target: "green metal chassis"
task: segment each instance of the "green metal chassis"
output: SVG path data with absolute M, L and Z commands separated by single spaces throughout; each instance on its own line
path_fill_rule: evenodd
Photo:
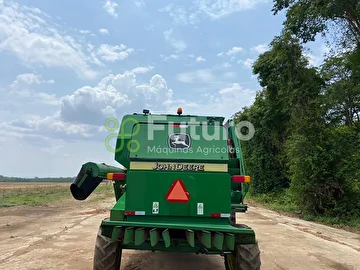
M 102 235 L 111 238 L 112 241 L 118 241 L 122 249 L 143 250 L 169 252 L 177 252 L 203 254 L 216 254 L 223 255 L 233 253 L 237 244 L 252 244 L 256 242 L 255 233 L 252 229 L 245 226 L 241 226 L 223 225 L 207 223 L 196 223 L 198 224 L 183 222 L 147 222 L 143 220 L 138 222 L 122 221 L 117 221 L 103 220 L 101 224 L 101 229 Z
M 234 224 L 230 218 L 213 218 L 209 217 L 205 218 L 181 217 L 157 217 L 151 216 L 151 220 L 146 216 L 136 216 L 126 217 L 124 209 L 125 209 L 126 193 L 119 192 L 119 182 L 114 182 L 114 189 L 119 199 L 110 212 L 110 218 L 106 219 L 101 222 L 101 233 L 113 241 L 118 241 L 122 249 L 141 250 L 168 252 L 176 252 L 202 254 L 213 254 L 224 255 L 234 252 L 236 245 L 245 244 L 252 244 L 256 243 L 255 232 L 250 228 L 244 225 Z M 231 204 L 232 216 L 239 212 L 243 213 L 247 211 L 247 205 L 241 204 Z
M 145 216 L 127 217 L 125 214 L 125 194 L 121 190 L 119 182 L 114 182 L 114 188 L 116 203 L 110 212 L 110 218 L 106 219 L 101 222 L 101 234 L 109 238 L 113 241 L 118 241 L 122 249 L 145 250 L 168 252 L 182 252 L 189 253 L 218 254 L 222 255 L 233 253 L 237 245 L 242 244 L 252 244 L 256 243 L 255 232 L 250 228 L 244 225 L 234 224 L 234 215 L 238 212 L 246 212 L 248 207 L 242 203 L 248 190 L 248 184 L 242 184 L 241 191 L 232 189 L 231 196 L 231 211 L 232 218 L 207 218 L 171 217 L 153 218 L 149 219 Z M 244 165 L 241 151 L 236 157 L 230 161 L 229 174 L 245 174 Z M 106 172 L 116 172 L 116 168 L 103 168 L 97 164 L 91 164 L 94 173 L 89 178 L 100 180 L 105 178 Z M 127 124 L 120 128 L 117 146 L 125 142 L 126 144 L 131 138 L 130 132 L 133 124 Z M 129 167 L 128 151 L 124 150 L 116 153 L 115 160 L 125 167 Z M 141 122 L 146 122 L 146 116 L 133 114 L 123 117 L 123 123 L 130 121 L 126 120 L 134 117 Z M 82 172 L 80 183 L 72 186 L 72 192 L 80 192 L 80 186 L 87 176 Z M 90 184 L 89 193 L 78 195 L 80 200 L 85 199 L 99 183 Z M 235 139 L 235 127 L 229 127 L 229 135 Z M 234 147 L 241 150 L 240 142 L 234 139 Z M 168 116 L 175 121 L 177 121 L 177 116 Z M 216 119 L 214 118 L 204 117 L 204 119 Z

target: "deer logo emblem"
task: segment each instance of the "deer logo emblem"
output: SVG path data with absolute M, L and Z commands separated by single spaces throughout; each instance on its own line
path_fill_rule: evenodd
M 180 133 L 174 133 L 176 134 L 171 134 L 169 137 L 169 147 L 171 148 L 182 149 L 186 149 L 190 147 L 190 138 L 188 134 Z

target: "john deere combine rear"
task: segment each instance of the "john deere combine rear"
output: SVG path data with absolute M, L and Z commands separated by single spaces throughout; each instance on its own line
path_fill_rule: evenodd
M 224 268 L 228 270 L 248 270 L 260 269 L 260 254 L 254 231 L 245 225 L 236 223 L 235 213 L 248 210 L 243 200 L 247 192 L 250 179 L 245 173 L 240 144 L 233 121 L 224 122 L 224 117 L 212 117 L 183 115 L 180 107 L 177 115 L 152 115 L 146 110 L 141 114 L 126 115 L 122 120 L 117 139 L 115 154 L 115 160 L 126 169 L 90 162 L 83 165 L 75 181 L 71 186 L 72 196 L 78 200 L 85 200 L 102 181 L 107 179 L 112 181 L 115 193 L 116 203 L 110 211 L 110 217 L 102 221 L 97 237 L 94 258 L 94 270 L 110 269 L 120 269 L 122 251 L 126 249 L 220 255 L 224 257 Z

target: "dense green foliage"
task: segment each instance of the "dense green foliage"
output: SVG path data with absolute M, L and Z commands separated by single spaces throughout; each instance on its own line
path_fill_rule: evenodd
M 251 140 L 242 143 L 247 171 L 252 177 L 251 197 L 268 199 L 272 197 L 277 201 L 281 198 L 281 203 L 290 205 L 289 209 L 300 211 L 305 216 L 316 216 L 350 224 L 355 220 L 360 220 L 360 70 L 359 62 L 360 56 L 360 47 L 355 38 L 360 36 L 359 25 L 360 4 L 356 1 L 313 0 L 286 1 L 276 0 L 274 4 L 274 12 L 286 9 L 287 15 L 282 34 L 274 38 L 268 51 L 260 55 L 253 67 L 253 71 L 258 77 L 262 90 L 258 92 L 254 103 L 236 114 L 236 121 L 249 120 L 257 130 Z M 311 67 L 305 57 L 305 50 L 303 46 L 308 40 L 313 40 L 318 33 L 327 33 L 326 25 L 340 20 L 346 23 L 342 33 L 341 49 L 325 58 L 323 65 L 317 68 Z
M 352 39 L 353 41 L 360 40 L 360 2 L 357 0 L 273 0 L 274 4 L 273 11 L 276 15 L 279 11 L 286 10 L 286 20 L 284 23 L 284 29 L 292 32 L 304 42 L 315 40 L 317 34 L 326 34 L 332 26 L 335 33 L 341 37 L 337 40 L 343 43 L 343 45 L 349 45 L 348 41 Z

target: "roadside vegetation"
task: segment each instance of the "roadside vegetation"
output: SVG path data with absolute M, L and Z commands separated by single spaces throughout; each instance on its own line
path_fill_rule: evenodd
M 253 66 L 253 73 L 257 75 L 262 89 L 251 106 L 244 108 L 236 114 L 236 122 L 247 120 L 254 125 L 256 132 L 251 140 L 242 143 L 247 174 L 252 175 L 252 184 L 248 198 L 278 211 L 296 214 L 306 219 L 332 224 L 352 226 L 360 229 L 360 45 L 360 1 L 338 1 L 334 0 L 316 1 L 295 0 L 291 1 L 274 0 L 274 14 L 281 11 L 287 12 L 282 33 L 271 41 L 269 50 L 260 55 Z M 314 40 L 322 34 L 332 49 L 324 57 L 322 65 L 318 68 L 312 67 L 309 63 L 304 45 Z

